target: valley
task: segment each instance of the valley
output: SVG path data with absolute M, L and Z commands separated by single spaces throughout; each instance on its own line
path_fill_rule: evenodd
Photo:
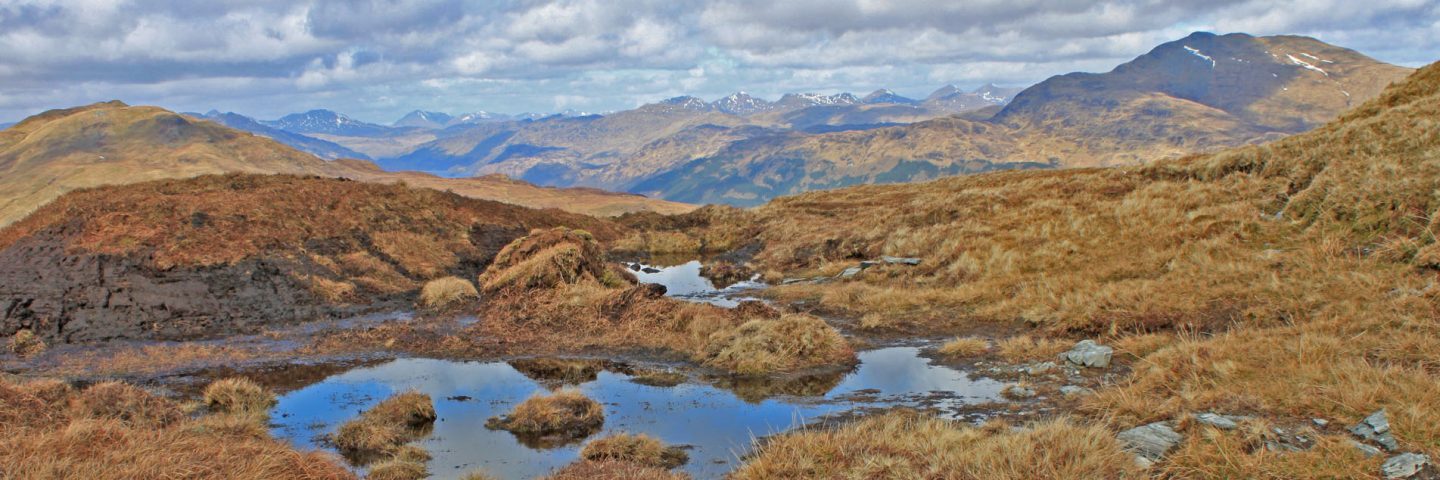
M 944 86 L 922 100 L 894 93 L 789 93 L 773 101 L 741 92 L 710 101 L 687 95 L 609 113 L 506 114 L 414 110 L 387 126 L 319 108 L 263 121 L 235 113 L 184 113 L 116 101 L 45 111 L 0 132 L 0 478 L 707 479 L 1440 478 L 1440 356 L 1440 62 L 1412 70 L 1304 36 L 1199 33 L 1162 44 L 1108 72 L 1060 74 L 1026 88 Z M 356 52 L 323 67 L 361 70 L 378 59 Z

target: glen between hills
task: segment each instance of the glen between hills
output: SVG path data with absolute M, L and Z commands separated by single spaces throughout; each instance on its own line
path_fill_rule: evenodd
M 542 185 L 598 187 L 684 202 L 754 206 L 781 195 L 860 184 L 921 181 L 958 174 L 1015 169 L 1129 165 L 1271 140 L 1311 129 L 1368 100 L 1411 71 L 1306 37 L 1196 34 L 1161 45 L 1110 72 L 1062 74 L 1012 95 L 996 90 L 997 104 L 966 103 L 958 111 L 941 108 L 946 98 L 959 101 L 950 88 L 921 103 L 878 92 L 863 99 L 789 96 L 773 103 L 738 93 L 710 104 L 692 97 L 680 97 L 613 114 L 488 122 L 427 130 L 435 139 L 376 157 L 383 168 L 464 174 L 500 173 Z M 377 137 L 320 135 L 353 148 L 425 133 L 402 129 Z
M 694 207 L 630 194 L 619 194 L 590 189 L 543 188 L 498 177 L 451 179 L 414 172 L 384 172 L 367 161 L 353 160 L 326 161 L 265 138 L 153 107 L 132 107 L 116 101 L 38 114 L 0 132 L 0 225 L 12 223 L 45 203 L 72 189 L 230 172 L 314 175 L 385 183 L 396 182 L 454 192 L 458 194 L 540 208 L 573 209 L 587 214 L 614 215 L 630 211 L 682 212 Z

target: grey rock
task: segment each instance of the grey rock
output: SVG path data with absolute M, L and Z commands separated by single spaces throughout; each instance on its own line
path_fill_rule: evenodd
M 882 256 L 881 261 L 888 264 L 902 264 L 914 266 L 921 264 L 922 258 L 904 257 Z
M 1324 419 L 1320 418 L 1313 418 L 1312 423 L 1318 427 L 1323 428 L 1327 427 L 1330 423 L 1329 420 Z
M 1061 394 L 1067 397 L 1072 397 L 1093 394 L 1093 390 L 1085 387 L 1074 385 L 1066 385 L 1059 388 Z
M 1208 425 L 1225 430 L 1235 430 L 1239 425 L 1231 418 L 1227 416 L 1209 412 L 1199 414 L 1195 416 L 1196 421 L 1203 424 Z
M 865 268 L 857 266 L 855 267 L 849 267 L 842 271 L 838 276 L 838 278 L 850 278 L 855 276 L 862 272 Z
M 1079 342 L 1069 351 L 1061 354 L 1061 359 L 1080 366 L 1095 368 L 1107 368 L 1110 364 L 1113 353 L 1112 348 L 1087 339 Z
M 1147 466 L 1161 459 L 1166 454 L 1173 449 L 1183 440 L 1183 436 L 1165 422 L 1158 422 L 1121 431 L 1116 438 L 1124 444 L 1126 448 L 1137 455 L 1137 462 L 1143 466 Z
M 1361 439 L 1374 442 L 1388 451 L 1398 451 L 1398 443 L 1391 433 L 1386 410 L 1382 408 L 1364 419 L 1359 423 L 1349 428 L 1350 432 Z
M 1353 447 L 1359 450 L 1367 457 L 1373 457 L 1381 455 L 1383 452 L 1379 448 L 1350 439 L 1349 441 Z
M 1403 479 L 1412 478 L 1428 465 L 1430 459 L 1427 455 L 1415 453 L 1405 453 L 1393 456 L 1384 461 L 1381 468 L 1385 478 L 1390 479 Z
M 1054 371 L 1058 369 L 1058 365 L 1053 362 L 1043 362 L 1030 365 L 1026 369 L 1026 373 L 1033 376 L 1043 375 Z

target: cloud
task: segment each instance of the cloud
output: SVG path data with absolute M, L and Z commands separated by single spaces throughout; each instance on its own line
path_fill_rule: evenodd
M 185 110 L 231 109 L 267 118 L 306 108 L 331 108 L 373 121 L 388 121 L 413 108 L 442 110 L 545 111 L 569 107 L 604 112 L 683 93 L 714 99 L 737 89 L 772 98 L 789 91 L 862 92 L 885 86 L 918 97 L 943 84 L 1025 84 L 1070 71 L 1102 71 L 1194 30 L 1309 35 L 1389 61 L 1414 66 L 1429 62 L 1440 49 L 1440 4 L 1431 0 L 1215 0 L 1204 2 L 1184 0 L 785 0 L 69 0 L 0 0 L 0 86 L 0 120 L 12 120 L 47 109 L 115 98 Z

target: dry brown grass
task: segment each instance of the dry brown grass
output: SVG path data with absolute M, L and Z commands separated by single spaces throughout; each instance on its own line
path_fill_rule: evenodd
M 212 411 L 230 413 L 256 413 L 263 414 L 276 404 L 276 399 L 273 393 L 256 383 L 246 378 L 238 377 L 218 380 L 213 382 L 205 388 L 202 395 L 203 401 Z
M 192 419 L 181 417 L 169 402 L 128 385 L 113 383 L 99 384 L 78 392 L 57 381 L 33 381 L 17 385 L 0 381 L 0 470 L 8 478 L 27 479 L 114 478 L 180 478 L 213 479 L 252 478 L 353 479 L 354 475 L 325 455 L 314 452 L 297 452 L 282 442 L 270 438 L 263 424 L 248 416 L 221 414 Z M 11 421 L 16 416 L 26 421 Z
M 487 427 L 506 430 L 524 436 L 552 436 L 570 438 L 583 438 L 600 429 L 604 421 L 604 409 L 600 404 L 574 389 L 562 389 L 548 395 L 536 394 L 515 407 L 512 412 L 501 417 L 494 417 L 487 421 Z
M 418 462 L 405 459 L 392 458 L 374 464 L 369 467 L 369 472 L 365 479 L 370 480 L 417 480 L 429 477 L 430 473 L 423 462 Z
M 940 346 L 937 352 L 942 355 L 955 358 L 965 358 L 979 356 L 989 351 L 990 347 L 989 341 L 982 338 L 972 337 L 958 337 Z
M 1018 431 L 986 431 L 916 414 L 890 413 L 836 428 L 795 432 L 776 437 L 760 445 L 756 454 L 730 476 L 735 479 L 805 478 L 1008 479 L 1024 480 L 1094 478 L 1140 478 L 1132 455 L 1123 450 L 1111 432 L 1101 427 L 1078 424 L 1068 420 L 1051 420 L 1028 426 Z
M 510 243 L 497 254 L 494 261 L 479 278 L 479 283 L 486 292 L 493 292 L 502 290 L 521 291 L 581 283 L 596 282 L 606 286 L 617 287 L 635 283 L 627 274 L 622 274 L 617 267 L 606 262 L 595 237 L 587 231 L 560 227 L 548 230 L 537 230 Z
M 688 461 L 688 455 L 681 449 L 664 445 L 659 439 L 643 434 L 634 434 L 621 433 L 594 440 L 586 444 L 580 454 L 582 459 L 596 462 L 615 461 L 633 463 L 649 467 L 668 469 L 679 467 Z
M 825 365 L 843 364 L 854 360 L 854 353 L 846 341 L 835 329 L 817 317 L 795 314 L 789 314 L 773 320 L 761 319 L 748 321 L 735 329 L 714 333 L 706 344 L 703 360 L 704 365 L 742 374 L 759 374 Z
M 689 480 L 690 476 L 684 473 L 672 472 L 662 468 L 652 467 L 629 462 L 615 461 L 588 461 L 582 460 L 566 466 L 551 473 L 542 479 L 547 480 Z
M 421 437 L 428 432 L 426 428 L 437 418 L 430 396 L 417 392 L 411 391 L 394 395 L 364 412 L 358 417 L 341 425 L 331 440 L 342 452 L 359 457 L 369 457 L 377 455 L 393 455 L 406 443 Z
M 28 329 L 20 329 L 9 339 L 8 346 L 11 352 L 22 358 L 28 357 L 42 353 L 48 348 L 45 342 Z
M 1067 351 L 1072 347 L 1074 342 L 1061 339 L 1048 338 L 1025 334 L 1002 339 L 997 342 L 997 351 L 1001 358 L 1011 362 L 1017 362 L 1047 360 L 1053 360 L 1061 353 Z
M 449 310 L 473 302 L 479 298 L 478 292 L 473 284 L 467 280 L 453 276 L 432 280 L 426 283 L 420 292 L 419 303 L 424 307 L 431 310 Z

